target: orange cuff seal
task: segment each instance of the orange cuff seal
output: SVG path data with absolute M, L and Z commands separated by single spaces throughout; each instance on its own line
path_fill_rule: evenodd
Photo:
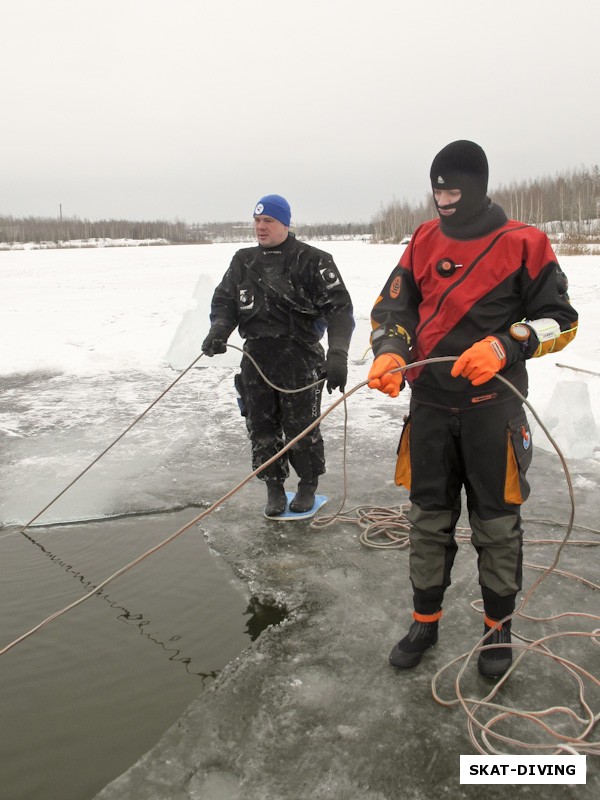
M 490 618 L 486 615 L 484 615 L 484 621 L 485 625 L 489 628 L 495 628 L 499 630 L 499 631 L 503 629 L 503 625 L 501 624 L 497 621 Z
M 413 617 L 415 621 L 426 623 L 429 623 L 437 621 L 442 617 L 442 608 L 439 611 L 429 615 L 423 614 L 413 611 Z

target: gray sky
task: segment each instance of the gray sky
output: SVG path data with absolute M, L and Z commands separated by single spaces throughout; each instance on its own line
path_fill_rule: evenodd
M 421 200 L 428 191 L 429 166 L 435 153 L 453 139 L 470 138 L 485 147 L 490 163 L 490 187 L 600 163 L 599 43 L 600 7 L 598 0 L 505 0 L 493 3 L 480 0 L 284 0 L 267 3 L 233 0 L 2 0 L 0 164 L 3 188 L 0 214 L 58 216 L 61 203 L 64 216 L 202 221 L 247 219 L 261 194 L 281 193 L 290 201 L 294 222 L 370 220 L 380 207 L 394 200 Z

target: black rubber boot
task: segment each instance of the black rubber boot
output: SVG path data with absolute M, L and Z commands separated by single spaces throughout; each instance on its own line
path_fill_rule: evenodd
M 481 675 L 491 678 L 500 678 L 508 670 L 512 663 L 512 648 L 509 647 L 505 648 L 499 647 L 493 649 L 485 650 L 480 652 L 478 658 L 478 669 Z M 503 624 L 499 630 L 496 626 L 491 635 L 482 643 L 485 645 L 510 644 L 511 640 L 511 628 L 510 621 Z M 492 628 L 486 623 L 484 629 L 484 635 L 488 633 Z
M 430 647 L 436 644 L 438 640 L 438 620 L 430 622 L 423 622 L 415 620 L 412 624 L 406 636 L 396 644 L 390 654 L 389 659 L 391 665 L 398 668 L 411 668 L 417 665 L 421 660 L 424 652 Z
M 298 485 L 298 490 L 294 497 L 290 503 L 290 510 L 297 513 L 310 511 L 313 507 L 315 502 L 315 495 L 317 487 L 317 483 L 306 482 L 301 479 Z
M 287 504 L 287 499 L 284 488 L 284 483 L 280 481 L 268 480 L 270 481 L 266 481 L 267 489 L 267 504 L 265 508 L 265 514 L 268 516 L 280 516 L 285 512 Z

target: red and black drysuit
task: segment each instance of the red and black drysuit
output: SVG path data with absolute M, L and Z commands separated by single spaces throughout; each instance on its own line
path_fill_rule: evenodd
M 223 342 L 237 326 L 244 340 L 244 352 L 253 358 L 271 383 L 285 389 L 296 389 L 315 383 L 325 375 L 325 356 L 320 341 L 327 329 L 329 358 L 334 352 L 346 359 L 354 324 L 351 299 L 331 255 L 298 240 L 290 233 L 282 244 L 273 248 L 251 247 L 238 250 L 221 282 L 214 292 L 211 309 L 211 330 L 220 330 Z M 244 357 L 235 381 L 252 448 L 252 467 L 258 468 L 320 416 L 322 386 L 316 386 L 306 391 L 289 394 L 276 391 L 265 382 L 250 359 Z M 282 481 L 289 476 L 289 460 L 301 480 L 316 484 L 319 475 L 325 472 L 324 446 L 320 430 L 317 425 L 287 452 L 259 474 L 260 479 Z
M 526 475 L 532 452 L 531 434 L 521 400 L 497 377 L 477 387 L 464 377 L 451 377 L 452 361 L 411 369 L 405 373 L 412 390 L 410 409 L 399 444 L 396 482 L 410 490 L 411 551 L 410 570 L 416 613 L 434 615 L 441 607 L 457 548 L 454 535 L 461 508 L 460 491 L 465 488 L 473 544 L 478 552 L 478 571 L 487 616 L 499 620 L 514 611 L 516 594 L 521 589 L 522 541 L 520 506 L 530 493 Z M 575 335 L 578 316 L 568 300 L 567 280 L 544 232 L 510 219 L 494 203 L 483 219 L 483 229 L 473 238 L 456 238 L 443 232 L 439 220 L 432 220 L 417 228 L 396 269 L 391 273 L 372 311 L 372 344 L 375 357 L 388 352 L 400 355 L 408 363 L 441 356 L 457 356 L 483 337 L 494 335 L 502 342 L 508 359 L 501 374 L 526 397 L 528 382 L 525 362 L 529 358 L 562 349 Z M 514 340 L 508 332 L 512 323 L 549 317 L 559 323 L 561 334 L 550 342 L 539 343 L 534 333 L 525 345 Z

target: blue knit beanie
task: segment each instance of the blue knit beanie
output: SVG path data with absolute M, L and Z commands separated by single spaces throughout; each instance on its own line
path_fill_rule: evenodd
M 291 210 L 288 202 L 282 196 L 275 194 L 270 194 L 261 198 L 256 205 L 253 212 L 254 216 L 264 215 L 269 216 L 279 221 L 287 227 L 289 227 L 291 218 Z

